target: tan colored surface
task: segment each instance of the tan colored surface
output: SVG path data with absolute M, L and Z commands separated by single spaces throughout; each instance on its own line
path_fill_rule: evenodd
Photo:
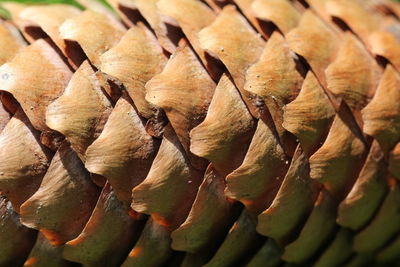
M 63 5 L 27 5 L 4 3 L 14 18 L 0 22 L 0 245 L 0 264 L 40 267 L 70 266 L 70 260 L 86 266 L 202 266 L 215 267 L 228 266 L 271 267 L 293 265 L 327 267 L 375 265 L 390 266 L 399 261 L 399 188 L 400 174 L 399 77 L 400 4 L 387 0 L 107 0 L 114 10 L 110 9 L 96 0 L 78 0 L 84 9 Z M 17 247 L 21 240 L 27 240 L 26 246 Z M 15 238 L 2 231 L 5 226 Z

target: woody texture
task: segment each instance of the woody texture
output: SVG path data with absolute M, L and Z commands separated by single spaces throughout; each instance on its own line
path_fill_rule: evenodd
M 0 2 L 2 8 L 8 12 L 0 21 L 0 266 L 62 267 L 67 266 L 110 267 L 197 266 L 216 267 L 245 266 L 252 267 L 305 266 L 326 267 L 399 266 L 400 262 L 400 4 L 389 0 L 109 0 L 107 4 L 92 0 L 79 0 L 77 5 Z

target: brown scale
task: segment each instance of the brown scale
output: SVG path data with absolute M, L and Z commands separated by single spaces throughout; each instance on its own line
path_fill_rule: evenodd
M 47 106 L 60 96 L 64 89 L 67 85 L 72 76 L 72 72 L 48 43 L 41 38 L 23 49 L 10 61 L 0 67 L 0 80 L 1 82 L 0 89 L 12 94 L 19 103 L 34 127 L 41 131 L 50 131 L 45 122 L 45 115 Z M 31 60 L 26 60 L 27 57 Z
M 324 185 L 327 190 L 337 198 L 340 199 L 347 194 L 355 180 L 367 154 L 368 150 L 362 140 L 362 139 L 353 128 L 349 127 L 346 120 L 341 115 L 336 115 L 326 139 L 321 146 L 310 158 L 310 175 L 312 179 L 315 179 Z
M 239 217 L 230 229 L 224 240 L 216 252 L 213 256 L 204 266 L 211 267 L 226 266 L 230 266 L 236 264 L 242 260 L 245 260 L 248 255 L 255 249 L 261 245 L 264 239 L 257 233 L 255 228 L 256 224 L 256 218 L 252 215 L 247 212 L 247 210 L 243 210 Z
M 119 199 L 128 207 L 131 205 L 131 192 L 132 188 L 144 180 L 149 170 L 158 149 L 159 142 L 146 133 L 144 122 L 139 116 L 129 97 L 123 96 L 118 101 L 111 113 L 100 135 L 88 148 L 85 155 L 85 167 L 91 172 L 105 177 L 110 183 Z
M 112 104 L 102 90 L 101 84 L 98 80 L 94 71 L 86 60 L 77 70 L 73 75 L 68 85 L 61 96 L 49 105 L 46 112 L 46 124 L 52 129 L 62 133 L 71 144 L 72 148 L 76 151 L 81 159 L 85 161 L 85 152 L 88 147 L 100 134 L 112 110 Z
M 312 209 L 314 201 L 316 200 L 320 186 L 310 177 L 310 168 L 308 160 L 300 146 L 298 146 L 294 155 L 292 161 L 280 188 L 270 206 L 258 216 L 257 231 L 263 235 L 270 237 L 284 244 L 290 237 L 296 229 L 299 224 L 304 220 Z
M 226 189 L 224 194 L 243 203 L 248 210 L 254 213 L 259 214 L 269 206 L 274 198 L 280 186 L 289 166 L 290 159 L 285 154 L 278 141 L 269 127 L 261 120 L 259 120 L 257 127 L 247 152 L 241 165 L 231 173 L 226 176 Z
M 179 47 L 169 60 L 161 73 L 156 75 L 146 83 L 146 100 L 150 103 L 164 110 L 168 119 L 177 135 L 192 165 L 199 170 L 204 170 L 207 165 L 206 161 L 196 156 L 190 152 L 190 139 L 189 135 L 190 131 L 201 123 L 206 116 L 216 85 L 207 73 L 188 44 L 182 40 Z
M 203 49 L 212 56 L 220 60 L 227 68 L 235 84 L 239 90 L 250 111 L 254 117 L 259 117 L 258 112 L 251 100 L 251 96 L 248 92 L 244 91 L 245 78 L 247 69 L 257 61 L 261 54 L 265 43 L 259 34 L 255 31 L 244 17 L 240 13 L 235 6 L 229 5 L 224 7 L 212 24 L 202 29 L 198 34 L 200 44 Z
M 374 141 L 366 161 L 356 181 L 351 190 L 344 200 L 340 204 L 338 208 L 338 215 L 337 222 L 344 227 L 350 228 L 354 230 L 359 230 L 368 222 L 377 210 L 385 194 L 387 193 L 386 178 L 387 173 L 382 150 L 376 141 Z
M 39 142 L 40 133 L 34 129 L 26 116 L 21 109 L 19 109 L 8 122 L 0 134 L 0 191 L 4 193 L 12 203 L 14 209 L 18 214 L 20 211 L 20 205 L 35 193 L 38 189 L 46 172 L 53 154 Z
M 0 65 L 1 65 L 11 60 L 26 44 L 17 30 L 11 23 L 0 20 Z
M 385 29 L 378 31 L 374 32 L 369 35 L 369 42 L 371 46 L 371 51 L 374 55 L 383 57 L 387 59 L 399 72 L 400 68 L 400 41 L 399 30 L 400 26 L 396 25 L 395 32 L 392 31 L 390 25 Z
M 322 190 L 319 195 L 310 214 L 296 239 L 285 247 L 282 257 L 283 260 L 293 263 L 302 263 L 315 256 L 323 245 L 330 239 L 336 228 L 336 202 L 327 191 Z
M 60 50 L 64 55 L 68 56 L 69 48 L 60 35 L 59 28 L 65 20 L 78 16 L 82 12 L 77 8 L 69 5 L 57 4 L 58 5 L 44 6 L 34 6 L 23 9 L 18 15 L 18 17 L 15 21 L 27 40 L 31 43 L 38 39 L 48 36 Z M 73 60 L 68 60 L 74 68 L 78 68 L 77 62 Z
M 18 214 L 13 210 L 12 205 L 8 199 L 4 195 L 0 195 L 0 214 L 1 220 L 0 224 L 1 228 L 0 235 L 0 240 L 1 244 L 0 251 L 0 266 L 18 266 L 22 264 L 27 257 L 31 250 L 36 240 L 37 232 L 22 225 L 19 220 L 20 218 Z
M 156 222 L 151 218 L 149 218 L 138 240 L 121 266 L 125 267 L 142 266 L 148 266 L 153 267 L 161 266 L 165 265 L 172 256 L 173 252 L 171 248 L 171 240 L 170 236 L 171 232 L 167 227 L 163 226 Z
M 364 123 L 363 129 L 365 133 L 375 138 L 385 152 L 390 151 L 399 142 L 400 138 L 400 75 L 391 65 L 387 65 L 386 69 L 381 80 L 380 80 L 378 88 L 372 100 L 362 111 L 362 116 Z
M 299 63 L 296 59 L 296 55 L 290 50 L 283 36 L 279 32 L 275 31 L 268 40 L 258 61 L 247 70 L 244 90 L 261 98 L 267 107 L 272 119 L 272 123 L 279 137 L 279 141 L 286 154 L 292 155 L 297 145 L 294 138 L 283 126 L 284 106 L 292 101 L 296 97 L 299 92 L 304 79 L 303 77 L 305 74 L 303 69 L 299 70 Z M 262 116 L 262 119 L 268 123 L 268 118 Z
M 283 127 L 297 137 L 305 153 L 310 156 L 320 147 L 328 132 L 334 116 L 335 111 L 327 96 L 318 82 L 314 74 L 310 71 L 308 72 L 298 96 L 291 102 L 284 107 L 283 122 Z
M 146 131 L 151 135 L 159 138 L 162 134 L 163 129 L 167 122 L 163 111 L 149 102 L 145 98 L 146 92 L 145 85 L 153 76 L 160 73 L 164 67 L 167 61 L 162 49 L 152 34 L 142 23 L 137 26 L 132 26 L 124 35 L 116 45 L 100 56 L 101 63 L 99 67 L 102 72 L 107 74 L 108 81 L 118 86 L 116 91 L 121 94 L 125 89 L 129 96 L 133 101 L 138 111 L 139 115 L 147 119 L 146 126 Z
M 92 181 L 89 174 L 75 152 L 71 149 L 67 143 L 63 143 L 53 158 L 40 186 L 34 194 L 21 205 L 20 211 L 22 223 L 27 226 L 38 230 L 48 239 L 53 246 L 59 246 L 79 235 L 90 216 L 98 198 L 99 194 L 98 189 Z
M 243 160 L 256 126 L 253 118 L 250 114 L 241 98 L 239 93 L 232 81 L 224 74 L 220 80 L 217 86 L 206 117 L 202 123 L 201 123 L 190 132 L 191 143 L 190 150 L 193 154 L 207 159 L 213 163 L 215 169 L 223 176 L 225 176 L 238 167 Z
M 28 257 L 24 263 L 24 266 L 40 267 L 43 266 L 47 267 L 48 266 L 53 266 L 66 267 L 73 266 L 75 264 L 65 259 L 62 254 L 63 250 L 63 246 L 54 246 L 48 239 L 44 234 L 40 233 L 37 235 L 37 239 Z
M 160 44 L 168 53 L 172 54 L 176 49 L 179 40 L 182 34 L 177 28 L 178 25 L 169 19 L 162 16 L 158 11 L 157 4 L 158 0 L 137 0 L 131 1 L 113 0 L 108 1 L 114 8 L 122 18 L 127 25 L 131 26 L 135 24 L 139 21 L 145 22 L 154 32 Z
M 122 37 L 126 29 L 124 28 L 122 24 L 109 20 L 105 14 L 100 13 L 90 10 L 86 10 L 78 15 L 64 21 L 59 28 L 59 34 L 62 39 L 76 42 L 82 49 L 85 54 L 92 64 L 99 68 L 100 64 L 100 56 L 109 49 L 116 45 Z
M 257 0 L 252 2 L 251 7 L 257 18 L 262 20 L 269 21 L 275 24 L 280 31 L 284 34 L 288 32 L 293 28 L 297 26 L 300 20 L 301 16 L 300 12 L 292 5 L 291 1 L 287 0 L 275 0 L 271 1 Z
M 135 219 L 128 215 L 122 202 L 118 200 L 108 182 L 104 187 L 93 212 L 81 233 L 74 239 L 67 242 L 63 250 L 63 256 L 68 260 L 90 266 L 100 265 L 103 266 L 115 266 L 122 263 L 133 245 L 138 239 L 143 227 L 145 221 L 139 218 Z M 96 247 L 96 251 L 94 254 L 92 247 Z
M 85 63 L 81 66 L 93 77 L 90 88 L 105 90 L 108 107 L 116 106 L 108 119 L 91 128 L 92 116 L 82 126 L 95 134 L 77 141 L 64 131 L 72 146 L 85 143 L 80 153 L 88 169 L 93 168 L 94 176 L 105 177 L 110 181 L 116 196 L 124 200 L 114 212 L 121 212 L 121 218 L 140 220 L 140 214 L 128 209 L 128 205 L 151 216 L 135 245 L 124 246 L 125 256 L 133 246 L 123 266 L 176 264 L 217 266 L 244 263 L 254 266 L 263 259 L 269 259 L 270 266 L 284 262 L 299 263 L 312 263 L 317 266 L 352 264 L 362 264 L 372 261 L 376 253 L 378 262 L 387 262 L 396 259 L 399 246 L 397 183 L 391 175 L 399 179 L 398 165 L 400 152 L 397 136 L 396 111 L 388 116 L 372 116 L 384 108 L 396 109 L 397 49 L 398 5 L 384 1 L 335 0 L 273 1 L 268 6 L 261 0 L 234 0 L 237 9 L 225 1 L 207 0 L 210 9 L 201 1 L 175 0 L 174 4 L 161 0 L 110 1 L 118 16 L 87 0 L 80 0 L 82 4 L 90 9 L 82 12 L 70 7 L 69 12 L 58 12 L 59 7 L 28 7 L 18 4 L 6 4 L 18 25 L 32 45 L 27 48 L 21 43 L 14 52 L 22 51 L 15 59 L 12 54 L 4 60 L 12 63 L 19 60 L 16 69 L 21 68 L 17 82 L 33 73 L 30 82 L 19 87 L 9 86 L 3 96 L 5 132 L 18 114 L 9 120 L 20 104 L 38 132 L 26 123 L 20 129 L 30 129 L 34 136 L 28 143 L 41 149 L 38 139 L 56 149 L 62 144 L 63 134 L 49 131 L 45 115 L 62 102 L 69 90 L 63 91 L 76 77 L 57 55 L 61 50 L 75 69 L 87 57 L 94 66 L 107 74 L 108 81 L 99 78 L 102 74 Z M 100 212 L 101 198 L 92 214 L 97 195 L 90 198 L 91 208 L 86 210 L 85 222 L 73 226 L 74 234 L 48 225 L 44 216 L 42 222 L 26 222 L 42 232 L 26 264 L 34 266 L 47 259 L 44 255 L 54 255 L 55 264 L 70 264 L 62 258 L 62 247 L 53 247 L 80 236 L 69 244 L 78 245 Z M 179 75 L 178 68 L 196 65 L 201 70 L 201 63 L 219 86 L 210 90 L 199 116 L 192 117 L 190 111 L 200 107 L 193 101 L 199 97 L 189 90 L 179 90 L 171 77 L 178 74 L 177 82 L 182 82 L 186 69 Z M 240 207 L 224 194 L 243 202 L 245 208 L 235 224 L 231 221 L 222 227 L 220 220 L 205 217 L 211 207 L 205 196 L 218 196 L 222 209 L 235 210 L 234 215 L 226 216 L 233 221 Z M 221 231 L 219 248 L 210 248 L 216 244 L 205 237 L 200 243 L 182 243 L 181 231 L 188 229 L 189 237 L 196 237 L 198 224 L 208 224 L 206 232 Z M 195 170 L 188 150 L 212 162 L 214 175 Z M 41 110 L 29 113 L 31 99 L 24 94 L 26 88 L 40 96 L 45 88 L 51 88 L 51 99 L 35 98 Z M 34 49 L 42 51 L 43 65 L 29 66 L 22 60 Z M 159 97 L 156 104 L 163 109 L 148 109 L 150 116 L 142 116 L 149 105 L 144 95 Z M 65 73 L 63 79 L 50 77 L 55 86 L 47 87 L 39 83 L 48 74 Z M 137 57 L 123 64 L 132 66 L 128 69 L 114 68 L 113 64 L 133 54 Z M 293 155 L 287 145 L 296 138 L 300 145 L 292 160 L 285 155 Z M 49 188 L 47 180 L 33 196 L 39 202 L 46 201 L 40 192 Z M 75 154 L 72 161 L 79 165 L 89 185 L 91 175 L 85 171 L 80 159 Z M 362 231 L 350 231 L 335 224 L 337 207 L 341 199 L 338 223 Z M 213 75 L 212 68 L 222 70 L 221 64 L 225 65 L 228 72 L 220 78 Z M 181 102 L 185 110 L 182 114 L 176 96 L 182 91 L 186 93 Z M 357 216 L 366 202 L 373 203 L 364 216 Z M 138 68 L 142 56 L 155 64 Z M 272 240 L 260 236 L 256 230 L 280 241 L 281 248 Z M 285 212 L 285 203 L 304 205 Z M 101 220 L 94 232 L 101 233 L 107 220 Z M 108 258 L 117 260 L 123 262 L 124 255 L 116 253 Z M 272 24 L 270 35 L 266 34 L 264 21 Z M 118 93 L 114 95 L 107 83 L 116 84 Z M 159 91 L 167 89 L 175 93 L 161 97 Z M 164 69 L 166 61 L 163 56 L 176 52 Z M 298 193 L 304 188 L 307 194 L 288 194 L 289 187 Z M 50 37 L 60 51 L 49 43 L 39 39 Z M 179 41 L 185 34 L 189 42 L 179 47 Z M 171 246 L 191 253 L 173 253 Z M 148 133 L 163 140 L 158 152 L 158 143 Z M 264 210 L 257 224 L 254 214 Z M 135 42 L 135 36 L 138 44 L 146 44 L 147 54 Z M 191 77 L 184 86 L 189 89 L 194 81 Z M 270 80 L 275 82 L 269 88 L 262 85 Z M 69 220 L 59 216 L 59 226 Z M 9 40 L 18 39 L 14 29 Z M 28 200 L 22 207 L 27 208 L 34 204 Z M 161 135 L 167 122 L 165 113 L 171 123 Z M 218 185 L 216 194 L 212 189 L 213 181 Z M 264 181 L 280 176 L 271 184 Z M 58 150 L 68 150 L 65 142 Z M 323 189 L 310 177 L 325 185 Z M 156 42 L 151 30 L 156 34 L 160 47 Z M 55 167 L 51 166 L 47 175 L 52 174 Z M 297 141 L 288 146 L 294 150 Z M 85 155 L 84 149 L 93 142 Z M 133 199 L 131 204 L 131 191 L 134 186 Z M 133 81 L 125 80 L 129 76 L 133 76 Z M 183 59 L 181 49 L 187 52 Z M 125 26 L 133 27 L 126 32 Z M 278 86 L 284 89 L 273 91 Z M 165 104 L 172 99 L 174 104 Z
M 132 189 L 132 201 L 131 206 L 133 210 L 150 215 L 155 222 L 171 230 L 176 229 L 179 225 L 183 223 L 189 212 L 196 195 L 198 188 L 202 181 L 202 173 L 194 168 L 190 163 L 181 144 L 172 127 L 168 125 L 165 130 L 161 144 L 157 154 L 144 181 Z
M 224 178 L 219 175 L 214 169 L 211 163 L 207 169 L 203 180 L 189 214 L 184 223 L 181 224 L 180 227 L 173 231 L 171 235 L 172 241 L 172 249 L 184 251 L 191 253 L 204 253 L 208 250 L 212 249 L 219 245 L 220 239 L 224 237 L 232 222 L 235 217 L 235 204 L 224 195 L 225 183 Z
M 200 60 L 214 80 L 218 80 L 221 74 L 221 70 L 212 58 L 203 50 L 199 41 L 198 33 L 204 28 L 210 25 L 215 20 L 216 16 L 214 12 L 199 0 L 175 0 L 171 1 L 167 0 L 157 1 L 158 11 L 163 15 L 167 16 L 176 21 L 190 43 Z

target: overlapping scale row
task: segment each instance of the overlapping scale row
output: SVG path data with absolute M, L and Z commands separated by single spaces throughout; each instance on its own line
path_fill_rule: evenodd
M 0 20 L 0 266 L 270 266 L 288 264 L 312 266 L 367 266 L 373 264 L 389 265 L 400 261 L 400 5 L 384 0 L 108 0 L 110 8 L 91 0 L 78 0 L 83 8 L 64 5 L 32 5 L 4 3 L 12 18 Z

